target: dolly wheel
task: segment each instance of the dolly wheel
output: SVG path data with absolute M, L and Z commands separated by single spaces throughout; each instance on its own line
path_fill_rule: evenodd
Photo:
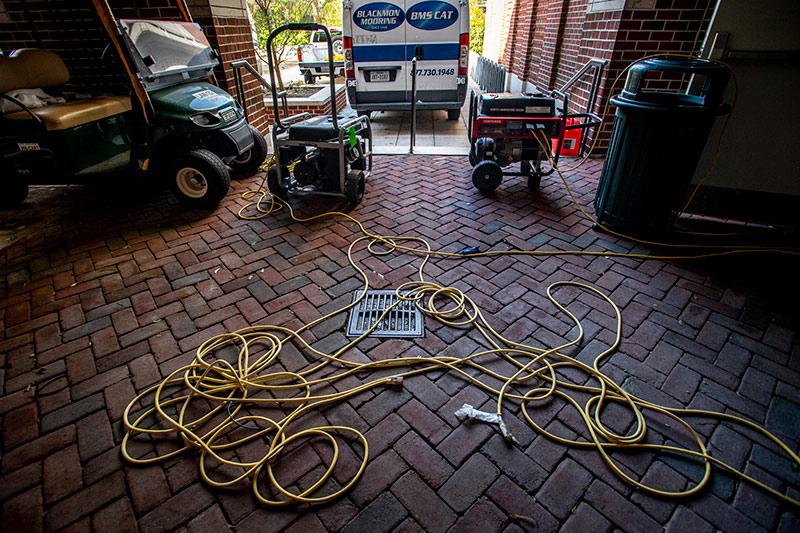
M 227 167 L 219 157 L 209 150 L 197 149 L 188 152 L 177 158 L 170 167 L 170 174 L 173 191 L 180 200 L 187 205 L 194 208 L 208 208 L 217 206 L 230 188 L 230 175 Z
M 263 135 L 253 126 L 248 124 L 248 128 L 252 134 L 254 143 L 252 147 L 237 158 L 232 161 L 230 165 L 233 171 L 233 179 L 239 179 L 251 176 L 258 171 L 266 158 L 268 149 L 266 141 Z
M 365 176 L 363 171 L 351 171 L 347 176 L 345 182 L 345 195 L 348 202 L 352 207 L 360 203 L 365 193 Z
M 496 163 L 488 160 L 479 162 L 473 169 L 472 176 L 473 185 L 480 191 L 484 193 L 489 193 L 495 190 L 502 182 L 502 168 Z
M 15 207 L 23 203 L 28 194 L 28 184 L 18 179 L 2 177 L 0 180 L 0 208 L 11 207 Z
M 267 185 L 271 193 L 280 198 L 284 199 L 288 197 L 288 193 L 287 188 L 282 184 L 278 178 L 277 165 L 272 165 L 267 173 Z M 285 165 L 281 165 L 281 175 L 285 180 L 289 174 L 289 170 Z
M 453 121 L 459 119 L 461 111 L 460 109 L 448 109 L 447 112 L 447 120 Z

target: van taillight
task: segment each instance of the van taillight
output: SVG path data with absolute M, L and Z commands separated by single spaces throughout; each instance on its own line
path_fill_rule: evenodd
M 302 45 L 298 45 L 297 48 L 297 58 L 298 62 L 302 62 Z
M 459 61 L 458 76 L 466 76 L 468 68 L 469 60 L 469 33 L 461 33 L 459 41 L 460 51 Z
M 353 63 L 352 38 L 344 35 L 342 41 L 344 53 L 345 77 L 349 79 L 355 79 L 355 75 Z

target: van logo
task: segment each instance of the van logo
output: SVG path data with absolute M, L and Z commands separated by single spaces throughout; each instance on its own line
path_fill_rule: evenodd
M 353 20 L 356 25 L 367 31 L 377 32 L 388 31 L 397 28 L 404 22 L 405 18 L 403 10 L 399 7 L 393 4 L 385 2 L 375 2 L 363 6 L 357 9 L 353 15 Z
M 424 30 L 437 30 L 449 27 L 457 21 L 458 17 L 458 10 L 452 5 L 446 2 L 436 0 L 434 1 L 424 1 L 417 4 L 408 9 L 406 15 L 409 24 L 417 28 Z

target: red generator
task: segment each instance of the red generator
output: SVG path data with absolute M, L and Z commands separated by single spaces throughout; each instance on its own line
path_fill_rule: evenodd
M 549 96 L 543 93 L 485 93 L 478 96 L 473 93 L 470 100 L 468 133 L 471 145 L 469 159 L 473 166 L 472 181 L 475 187 L 482 192 L 488 193 L 494 190 L 501 184 L 503 176 L 524 176 L 528 178 L 528 186 L 533 191 L 538 190 L 542 177 L 554 173 L 554 167 L 544 170 L 542 163 L 549 158 L 544 150 L 552 150 L 553 161 L 557 164 L 566 136 L 574 139 L 574 131 L 596 126 L 601 123 L 600 117 L 592 113 L 582 113 L 568 114 L 568 95 L 554 90 Z M 520 172 L 503 170 L 514 163 L 520 163 Z

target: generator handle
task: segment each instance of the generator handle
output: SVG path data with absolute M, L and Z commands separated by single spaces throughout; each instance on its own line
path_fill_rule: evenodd
M 575 124 L 565 125 L 564 130 L 583 129 L 598 126 L 602 123 L 602 118 L 594 113 L 586 112 L 584 113 L 576 113 L 568 115 L 567 118 L 578 119 L 589 119 L 584 122 L 579 122 Z
M 335 71 L 333 55 L 333 41 L 328 28 L 324 25 L 317 23 L 306 23 L 292 22 L 280 26 L 271 32 L 267 39 L 266 45 L 268 65 L 270 72 L 270 81 L 276 127 L 279 131 L 283 131 L 285 127 L 280 118 L 278 102 L 278 96 L 275 81 L 275 66 L 273 63 L 273 49 L 272 45 L 275 38 L 280 34 L 286 31 L 322 31 L 326 37 L 328 53 L 329 82 L 331 97 L 331 103 L 332 123 L 334 130 L 338 131 L 339 127 L 337 117 L 338 112 L 337 108 L 335 84 Z
M 567 94 L 559 90 L 551 90 L 551 97 L 559 98 L 563 101 L 562 116 L 565 118 L 568 113 L 568 102 L 569 98 Z

